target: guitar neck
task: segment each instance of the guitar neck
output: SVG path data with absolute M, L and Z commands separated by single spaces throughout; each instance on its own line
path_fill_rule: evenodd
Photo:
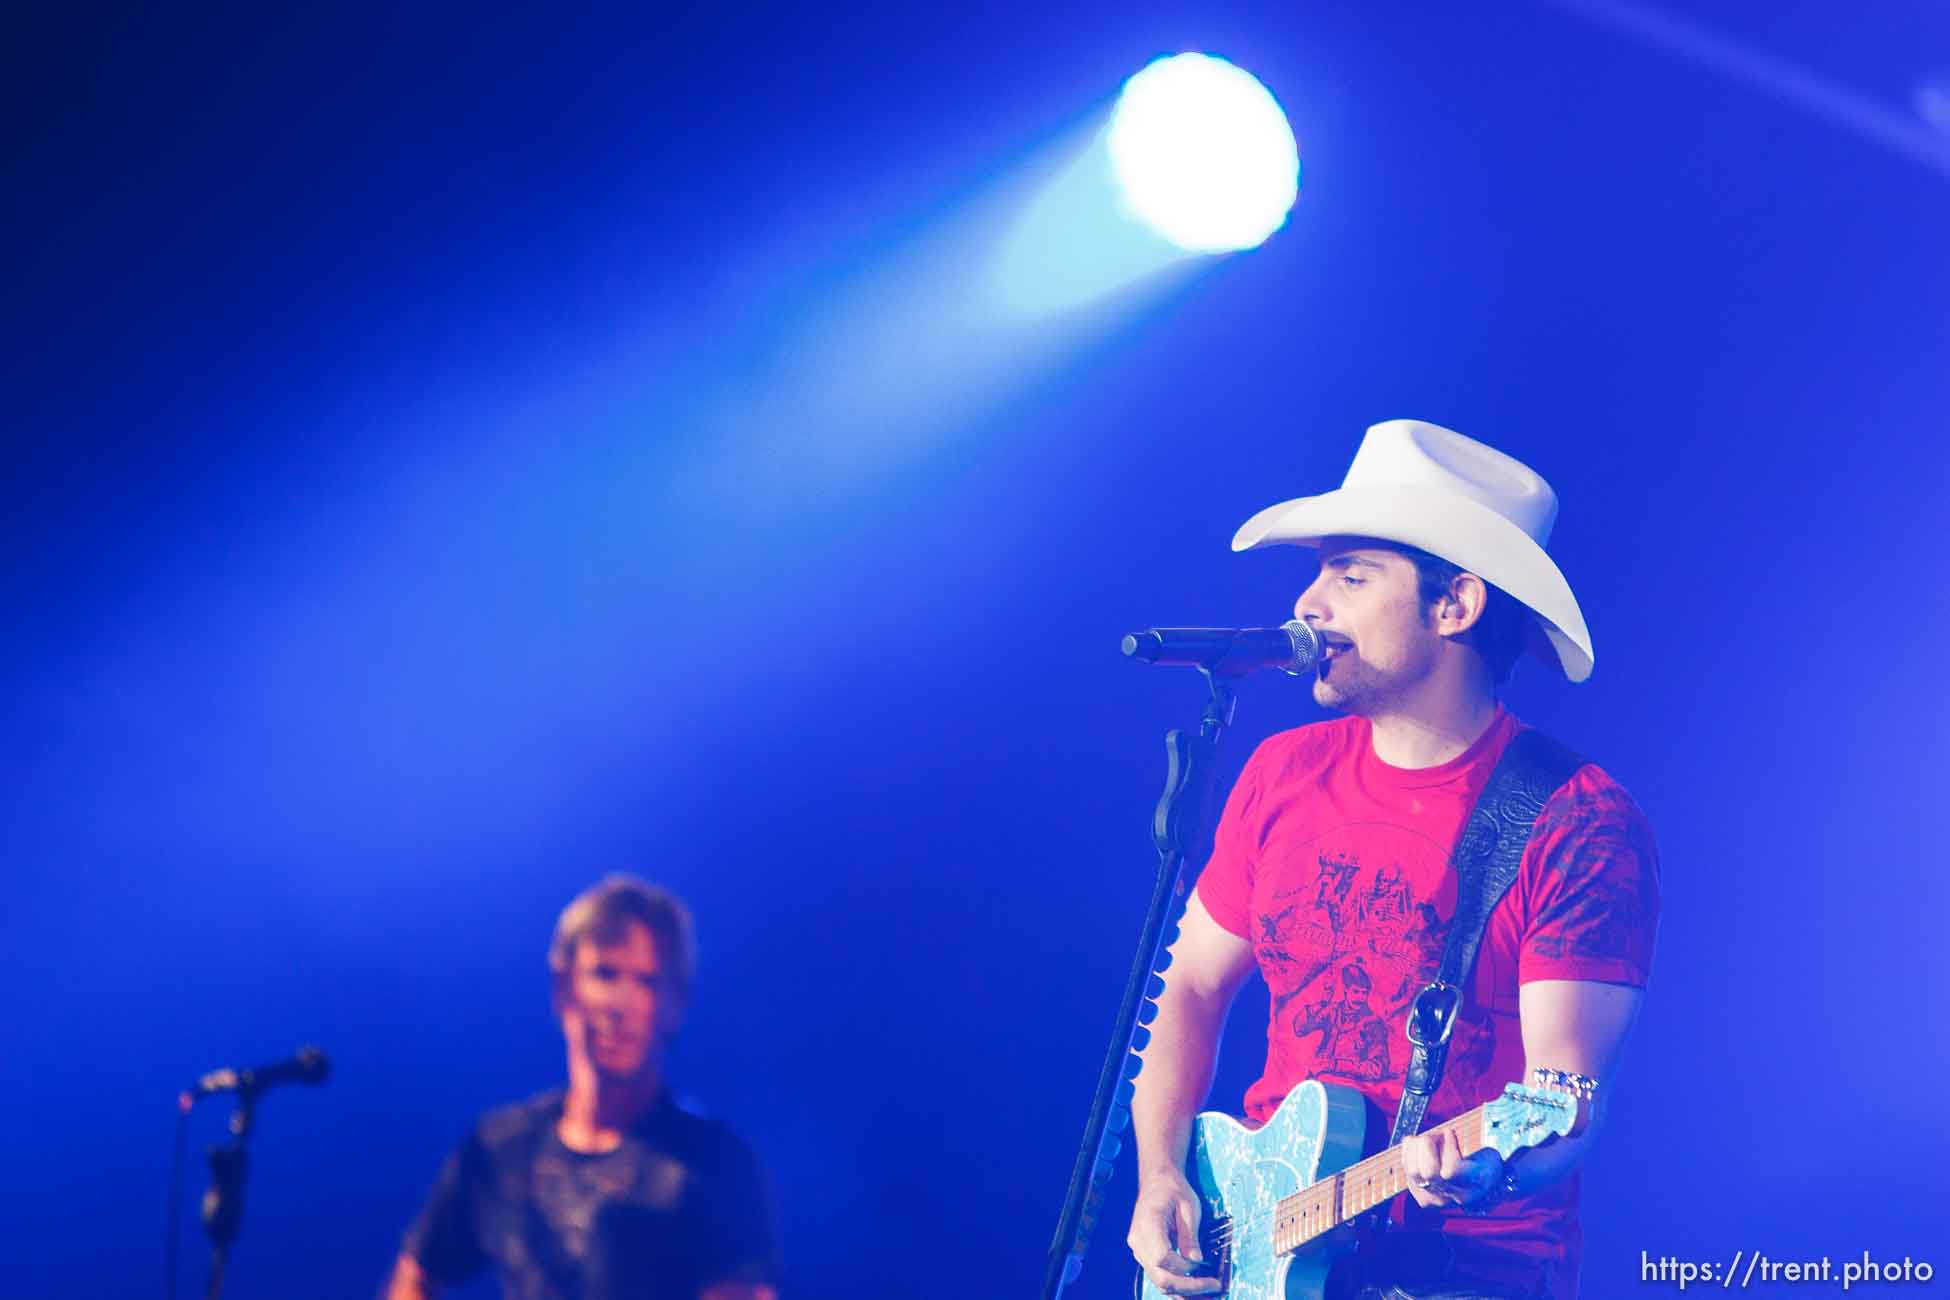
M 1277 1203 L 1275 1207 L 1274 1253 L 1282 1255 L 1291 1253 L 1312 1240 L 1402 1193 L 1408 1187 L 1400 1146 L 1394 1146 L 1327 1177 Z M 1484 1132 L 1487 1106 L 1480 1106 L 1427 1131 L 1446 1131 L 1454 1134 L 1465 1158 L 1486 1147 Z

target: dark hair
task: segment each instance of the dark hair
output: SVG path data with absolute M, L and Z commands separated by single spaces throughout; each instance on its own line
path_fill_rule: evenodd
M 1474 646 L 1485 660 L 1493 681 L 1500 686 L 1507 680 L 1526 647 L 1531 612 L 1507 593 L 1486 581 L 1487 603 L 1477 622 L 1462 634 L 1462 642 Z M 1455 578 L 1468 570 L 1415 547 L 1394 546 L 1414 563 L 1418 574 L 1419 598 L 1425 609 L 1449 595 Z
M 630 923 L 641 923 L 650 931 L 660 962 L 680 995 L 687 994 L 695 971 L 695 945 L 691 916 L 681 901 L 667 891 L 628 875 L 612 874 L 578 896 L 560 914 L 549 951 L 549 965 L 558 993 L 566 986 L 578 946 L 584 938 L 608 944 L 622 939 Z

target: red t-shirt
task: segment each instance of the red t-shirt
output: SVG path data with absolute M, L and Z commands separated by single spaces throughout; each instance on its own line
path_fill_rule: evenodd
M 1254 752 L 1230 796 L 1197 894 L 1218 924 L 1251 942 L 1271 996 L 1265 1071 L 1244 1098 L 1248 1121 L 1261 1124 L 1293 1087 L 1309 1077 L 1354 1086 L 1392 1123 L 1408 1058 L 1407 1007 L 1438 966 L 1457 896 L 1450 854 L 1473 803 L 1520 723 L 1504 710 L 1464 754 L 1435 768 L 1393 768 L 1374 755 L 1369 722 L 1350 716 L 1273 735 Z M 1627 793 L 1598 767 L 1587 763 L 1552 797 L 1540 815 L 1514 882 L 1491 913 L 1451 1040 L 1445 1075 L 1429 1107 L 1425 1129 L 1499 1095 L 1507 1082 L 1523 1082 L 1525 1056 L 1519 1029 L 1518 986 L 1542 978 L 1645 985 L 1650 971 L 1659 903 L 1657 855 L 1649 823 Z M 1575 1174 L 1532 1196 L 1507 1202 L 1483 1217 L 1424 1210 L 1402 1196 L 1393 1214 L 1407 1227 L 1450 1233 L 1458 1263 L 1486 1280 L 1564 1300 L 1575 1296 L 1582 1241 L 1577 1215 L 1578 1178 Z

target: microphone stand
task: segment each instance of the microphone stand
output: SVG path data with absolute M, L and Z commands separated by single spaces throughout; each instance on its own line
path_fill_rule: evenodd
M 244 1204 L 244 1187 L 248 1166 L 247 1145 L 253 1123 L 255 1090 L 247 1086 L 237 1089 L 238 1105 L 228 1124 L 234 1141 L 207 1149 L 210 1183 L 201 1201 L 201 1216 L 204 1230 L 211 1243 L 211 1266 L 204 1300 L 219 1300 L 223 1288 L 229 1248 L 240 1230 Z
M 1040 1300 L 1056 1300 L 1078 1275 L 1122 1141 L 1117 1135 L 1130 1123 L 1129 1105 L 1143 1060 L 1134 1054 L 1149 1042 L 1148 1024 L 1157 1014 L 1156 998 L 1165 988 L 1160 974 L 1172 960 L 1165 950 L 1175 939 L 1184 901 L 1183 870 L 1185 861 L 1197 848 L 1214 783 L 1216 746 L 1234 711 L 1233 683 L 1240 674 L 1199 667 L 1210 691 L 1197 737 L 1173 728 L 1165 737 L 1168 766 L 1165 788 L 1153 815 L 1153 836 L 1160 859 L 1148 910 L 1102 1068 L 1047 1262 Z

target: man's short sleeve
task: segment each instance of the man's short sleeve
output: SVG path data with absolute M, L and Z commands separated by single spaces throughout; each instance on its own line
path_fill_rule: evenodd
M 442 1283 L 460 1282 L 479 1274 L 489 1263 L 479 1244 L 475 1218 L 477 1192 L 486 1174 L 486 1155 L 476 1134 L 450 1154 L 421 1213 L 405 1236 L 401 1252 L 415 1259 L 430 1279 Z
M 1231 790 L 1215 834 L 1213 851 L 1197 884 L 1197 893 L 1206 910 L 1221 927 L 1242 938 L 1250 938 L 1251 901 L 1259 831 L 1256 825 L 1267 745 L 1263 743 L 1251 757 Z
M 1629 794 L 1598 767 L 1587 764 L 1551 797 L 1538 819 L 1521 868 L 1527 887 L 1527 923 L 1519 964 L 1519 982 L 1550 979 L 1599 981 L 1642 987 L 1648 982 L 1653 958 L 1660 904 L 1658 856 L 1651 825 Z

